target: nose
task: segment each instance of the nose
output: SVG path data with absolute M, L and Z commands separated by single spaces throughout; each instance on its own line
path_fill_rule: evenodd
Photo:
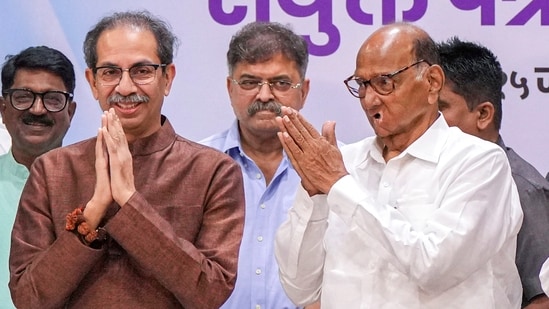
M 256 98 L 262 102 L 267 102 L 273 99 L 274 99 L 274 94 L 273 96 L 272 90 L 268 82 L 264 82 L 266 83 L 262 83 L 259 87 L 259 90 Z
M 365 96 L 364 97 L 360 99 L 361 104 L 364 110 L 369 110 L 376 107 L 380 105 L 381 103 L 379 99 L 379 95 L 377 93 L 371 86 L 372 85 L 366 85 L 366 87 L 364 91 L 365 92 Z
M 115 90 L 121 95 L 126 96 L 136 92 L 136 85 L 131 78 L 128 70 L 122 70 L 122 75 L 120 80 Z
M 39 115 L 45 114 L 48 112 L 44 105 L 43 98 L 41 95 L 36 95 L 35 100 L 33 104 L 29 110 L 32 114 Z

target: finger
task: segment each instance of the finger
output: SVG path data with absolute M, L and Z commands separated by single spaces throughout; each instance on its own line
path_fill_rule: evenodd
M 301 151 L 296 149 L 292 149 L 292 144 L 295 145 L 292 139 L 286 140 L 285 137 L 285 133 L 279 131 L 278 135 L 282 145 L 292 165 L 298 174 L 302 181 L 303 187 L 308 190 L 314 188 L 312 184 L 307 177 L 296 158 L 296 155 L 300 155 Z
M 98 131 L 96 143 L 95 148 L 96 164 L 96 168 L 98 164 L 103 158 L 103 135 L 101 127 Z
M 318 137 L 319 135 L 311 124 L 306 121 L 304 117 L 295 110 L 286 106 L 287 112 L 283 119 L 292 124 L 299 133 L 304 139 L 308 139 Z
M 287 132 L 287 130 L 284 124 L 284 121 L 282 117 L 280 116 L 276 116 L 275 121 L 280 130 L 280 132 Z
M 109 111 L 108 117 L 109 131 L 111 135 L 113 138 L 113 140 L 118 142 L 121 144 L 125 144 L 126 142 L 126 137 L 119 118 L 115 112 L 112 108 Z
M 281 143 L 284 149 L 289 157 L 294 158 L 298 157 L 302 154 L 302 150 L 299 146 L 290 135 L 286 132 L 278 132 L 278 136 Z
M 295 112 L 295 118 L 296 116 L 299 121 L 299 124 L 302 125 L 303 128 L 311 137 L 316 139 L 316 138 L 320 137 L 320 133 L 316 130 L 312 124 L 305 119 L 303 115 L 296 111 Z
M 107 128 L 105 132 L 105 140 L 108 150 L 111 155 L 118 151 L 123 151 L 123 149 L 127 149 L 128 145 L 126 137 L 119 119 L 115 113 L 113 109 L 110 109 L 106 116 L 107 118 Z
M 285 130 L 283 131 L 284 135 L 285 138 L 289 138 L 293 140 L 291 141 L 296 144 L 300 149 L 304 149 L 307 147 L 305 139 L 298 128 L 295 125 L 289 117 L 290 116 L 286 115 L 282 117 L 282 122 L 284 126 Z
M 337 140 L 335 134 L 335 127 L 336 123 L 333 121 L 327 121 L 323 124 L 322 129 L 322 136 L 332 145 L 337 147 Z
M 107 110 L 106 112 L 105 110 L 101 116 L 101 127 L 107 127 L 108 123 L 107 118 Z

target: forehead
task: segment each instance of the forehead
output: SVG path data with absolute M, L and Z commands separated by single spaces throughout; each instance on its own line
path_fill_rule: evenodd
M 365 41 L 359 50 L 356 61 L 356 68 L 355 75 L 360 76 L 366 76 L 389 73 L 399 69 L 410 64 L 414 61 L 414 46 L 411 36 L 406 35 L 397 29 L 393 29 L 375 33 Z
M 286 75 L 290 76 L 299 75 L 299 71 L 297 63 L 280 53 L 278 53 L 266 60 L 254 63 L 244 62 L 239 62 L 234 66 L 233 74 L 235 77 L 239 77 L 243 75 L 250 75 L 264 78 L 268 78 L 282 75 Z
M 114 64 L 122 66 L 129 65 L 140 62 L 150 62 L 159 63 L 159 58 L 157 52 L 157 42 L 155 36 L 150 30 L 137 27 L 124 25 L 111 29 L 105 31 L 99 36 L 97 44 L 97 65 Z
M 41 92 L 51 90 L 60 90 L 65 91 L 67 90 L 61 77 L 49 71 L 41 69 L 18 69 L 15 74 L 14 78 L 14 82 L 11 88 L 21 88 L 30 89 L 36 92 Z

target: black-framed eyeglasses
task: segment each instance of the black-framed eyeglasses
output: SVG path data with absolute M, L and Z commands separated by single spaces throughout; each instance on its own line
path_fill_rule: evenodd
M 392 73 L 380 75 L 374 77 L 369 80 L 365 80 L 359 77 L 351 76 L 344 80 L 344 82 L 347 88 L 352 95 L 358 98 L 364 98 L 366 94 L 366 88 L 369 83 L 374 91 L 381 95 L 387 95 L 393 92 L 395 88 L 395 84 L 393 79 L 396 75 L 401 73 L 405 71 L 414 66 L 424 62 L 430 65 L 425 59 L 421 59 Z
M 3 92 L 3 97 L 9 96 L 9 101 L 13 108 L 20 111 L 24 111 L 30 109 L 36 101 L 36 97 L 40 97 L 43 105 L 46 110 L 50 112 L 58 112 L 64 109 L 68 102 L 73 98 L 73 94 L 65 91 L 55 91 L 37 92 L 27 89 L 9 89 Z
M 237 84 L 244 90 L 251 91 L 249 90 L 260 89 L 264 85 L 268 85 L 271 91 L 275 90 L 279 92 L 285 92 L 291 89 L 296 89 L 301 87 L 303 85 L 300 83 L 293 84 L 291 81 L 286 80 L 282 80 L 264 81 L 253 79 L 243 79 L 239 81 L 235 79 L 230 79 L 233 83 Z
M 168 64 L 137 64 L 127 69 L 123 69 L 119 67 L 115 66 L 103 66 L 92 68 L 97 81 L 104 86 L 111 86 L 118 85 L 122 77 L 123 72 L 126 71 L 128 72 L 131 80 L 136 84 L 140 85 L 144 85 L 152 83 L 156 78 L 156 70 L 160 67 L 164 68 Z

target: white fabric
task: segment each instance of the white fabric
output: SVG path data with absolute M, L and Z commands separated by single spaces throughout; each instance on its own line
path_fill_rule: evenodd
M 539 277 L 540 279 L 541 285 L 543 290 L 546 295 L 549 295 L 549 259 L 547 259 L 544 263 L 541 268 Z
M 11 145 L 11 138 L 4 124 L 3 124 L 1 116 L 0 117 L 0 155 L 8 152 L 9 149 Z
M 301 187 L 287 220 L 278 230 L 275 250 L 284 287 L 290 298 L 299 305 L 309 303 L 321 296 L 322 308 L 437 308 L 479 308 L 488 309 L 520 308 L 522 293 L 521 284 L 515 264 L 516 237 L 522 221 L 522 211 L 507 159 L 502 149 L 496 145 L 465 134 L 455 128 L 449 128 L 442 116 L 429 129 L 429 130 L 402 153 L 386 164 L 374 137 L 343 147 L 342 152 L 349 175 L 342 178 L 332 187 L 328 195 L 318 195 L 310 198 Z

